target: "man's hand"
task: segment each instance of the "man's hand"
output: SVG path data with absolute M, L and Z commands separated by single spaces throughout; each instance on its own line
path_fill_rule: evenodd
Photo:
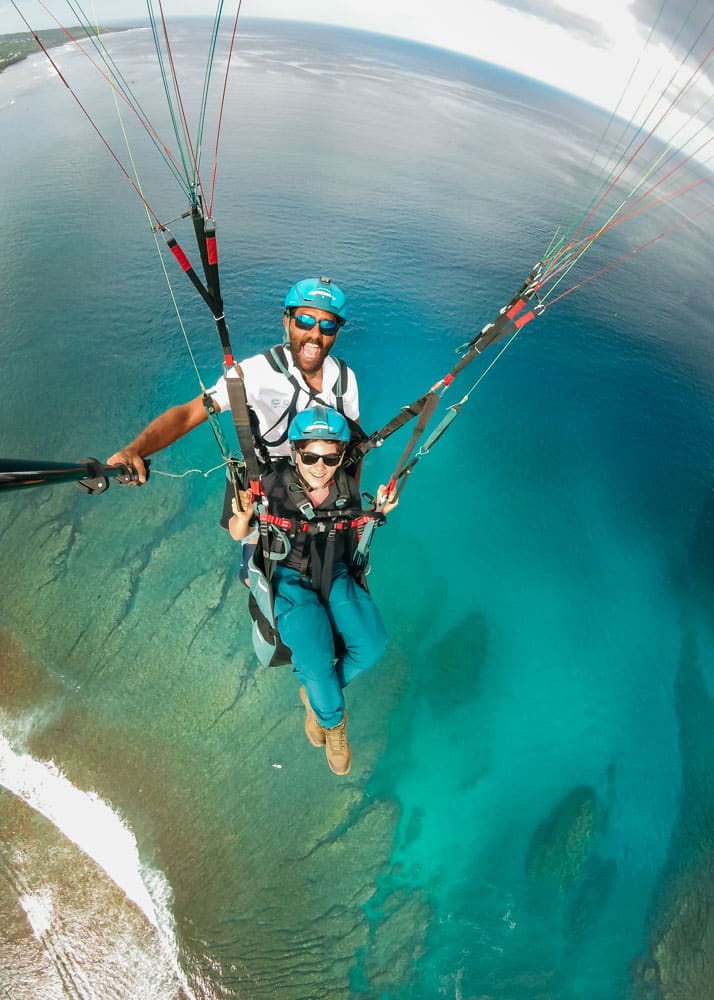
M 112 455 L 105 463 L 110 466 L 124 465 L 135 471 L 139 480 L 126 484 L 135 486 L 145 484 L 148 477 L 147 470 L 142 456 L 136 451 L 129 446 Z

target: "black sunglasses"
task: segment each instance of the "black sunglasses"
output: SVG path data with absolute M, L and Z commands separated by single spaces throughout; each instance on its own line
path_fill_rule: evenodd
M 299 454 L 302 462 L 308 466 L 316 465 L 321 460 L 327 467 L 332 468 L 337 467 L 342 459 L 342 454 L 332 453 L 326 455 L 322 455 L 311 452 L 300 450 Z

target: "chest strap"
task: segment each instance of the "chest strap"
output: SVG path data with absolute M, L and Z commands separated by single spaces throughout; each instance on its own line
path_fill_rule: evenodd
M 294 374 L 289 370 L 286 350 L 283 345 L 275 345 L 262 355 L 274 371 L 284 376 L 293 388 L 293 395 L 286 409 L 263 435 L 266 444 L 271 447 L 282 445 L 287 439 L 289 425 L 298 411 L 297 402 L 301 392 L 307 392 L 310 403 L 316 403 L 326 406 L 330 406 L 314 389 L 301 385 Z M 347 365 L 342 359 L 335 358 L 338 368 L 338 377 L 331 389 L 335 397 L 335 408 L 344 416 L 344 404 L 343 397 L 347 388 L 349 377 Z M 277 437 L 268 441 L 268 435 L 274 432 L 284 422 L 284 426 Z

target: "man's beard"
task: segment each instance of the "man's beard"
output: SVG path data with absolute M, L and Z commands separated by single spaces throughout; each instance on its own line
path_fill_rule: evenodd
M 304 373 L 310 375 L 317 373 L 321 369 L 329 350 L 307 338 L 301 341 L 296 338 L 291 338 L 290 342 L 291 352 L 295 363 L 299 370 Z M 303 349 L 306 345 L 314 347 L 314 357 L 306 357 Z

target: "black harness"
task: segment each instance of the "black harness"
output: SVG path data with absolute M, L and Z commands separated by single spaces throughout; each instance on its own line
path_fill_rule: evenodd
M 267 499 L 258 515 L 262 570 L 271 581 L 275 564 L 279 562 L 299 572 L 301 583 L 317 592 L 323 602 L 327 601 L 331 589 L 334 564 L 343 560 L 366 590 L 364 571 L 355 569 L 353 559 L 361 532 L 372 516 L 361 511 L 361 499 L 352 477 L 339 467 L 333 479 L 336 494 L 328 507 L 313 507 L 292 466 L 285 460 L 278 465 L 270 476 Z
M 290 423 L 298 411 L 297 403 L 300 393 L 307 392 L 309 399 L 307 406 L 315 404 L 329 406 L 313 388 L 301 385 L 295 375 L 289 370 L 287 352 L 284 345 L 280 344 L 274 346 L 262 354 L 272 369 L 286 378 L 293 389 L 293 394 L 286 409 L 278 418 L 272 426 L 262 433 L 256 433 L 258 427 L 254 427 L 254 436 L 256 440 L 256 446 L 264 462 L 270 463 L 268 449 L 283 445 L 287 439 Z M 349 372 L 347 365 L 342 359 L 335 358 L 338 368 L 338 376 L 331 390 L 335 397 L 335 407 L 344 417 L 344 403 L 343 398 L 348 386 Z M 277 430 L 276 436 L 270 437 Z
M 243 457 L 246 477 L 255 497 L 259 496 L 258 481 L 260 475 L 279 465 L 285 459 L 273 459 L 268 449 L 283 445 L 287 439 L 290 423 L 298 411 L 297 405 L 300 393 L 308 393 L 309 405 L 316 404 L 330 406 L 312 388 L 301 385 L 289 368 L 286 348 L 282 345 L 276 345 L 262 354 L 273 370 L 283 375 L 293 388 L 293 394 L 286 408 L 271 427 L 261 433 L 256 414 L 248 405 L 243 377 L 236 371 L 226 373 L 226 382 L 234 425 Z M 338 368 L 338 376 L 331 390 L 335 397 L 334 408 L 343 415 L 350 429 L 351 439 L 344 465 L 353 475 L 362 457 L 362 453 L 353 446 L 365 440 L 366 436 L 357 422 L 344 413 L 344 397 L 349 384 L 349 368 L 343 360 L 335 358 Z M 236 495 L 236 487 L 229 481 L 226 487 L 223 512 L 220 521 L 222 527 L 227 528 L 232 512 L 232 502 Z M 277 429 L 277 435 L 271 438 Z
M 334 477 L 336 492 L 329 507 L 315 508 L 310 502 L 292 467 L 287 460 L 282 460 L 268 475 L 269 505 L 264 495 L 257 507 L 260 540 L 249 564 L 250 595 L 249 610 L 253 623 L 253 643 L 260 662 L 267 667 L 291 663 L 291 652 L 282 642 L 275 623 L 272 580 L 277 562 L 287 565 L 300 573 L 300 584 L 315 591 L 323 603 L 328 601 L 336 561 L 344 561 L 359 584 L 366 590 L 366 561 L 355 561 L 361 535 L 375 518 L 380 524 L 384 519 L 381 514 L 362 511 L 360 494 L 353 478 L 340 467 Z M 335 635 L 336 649 L 340 644 L 341 638 Z

